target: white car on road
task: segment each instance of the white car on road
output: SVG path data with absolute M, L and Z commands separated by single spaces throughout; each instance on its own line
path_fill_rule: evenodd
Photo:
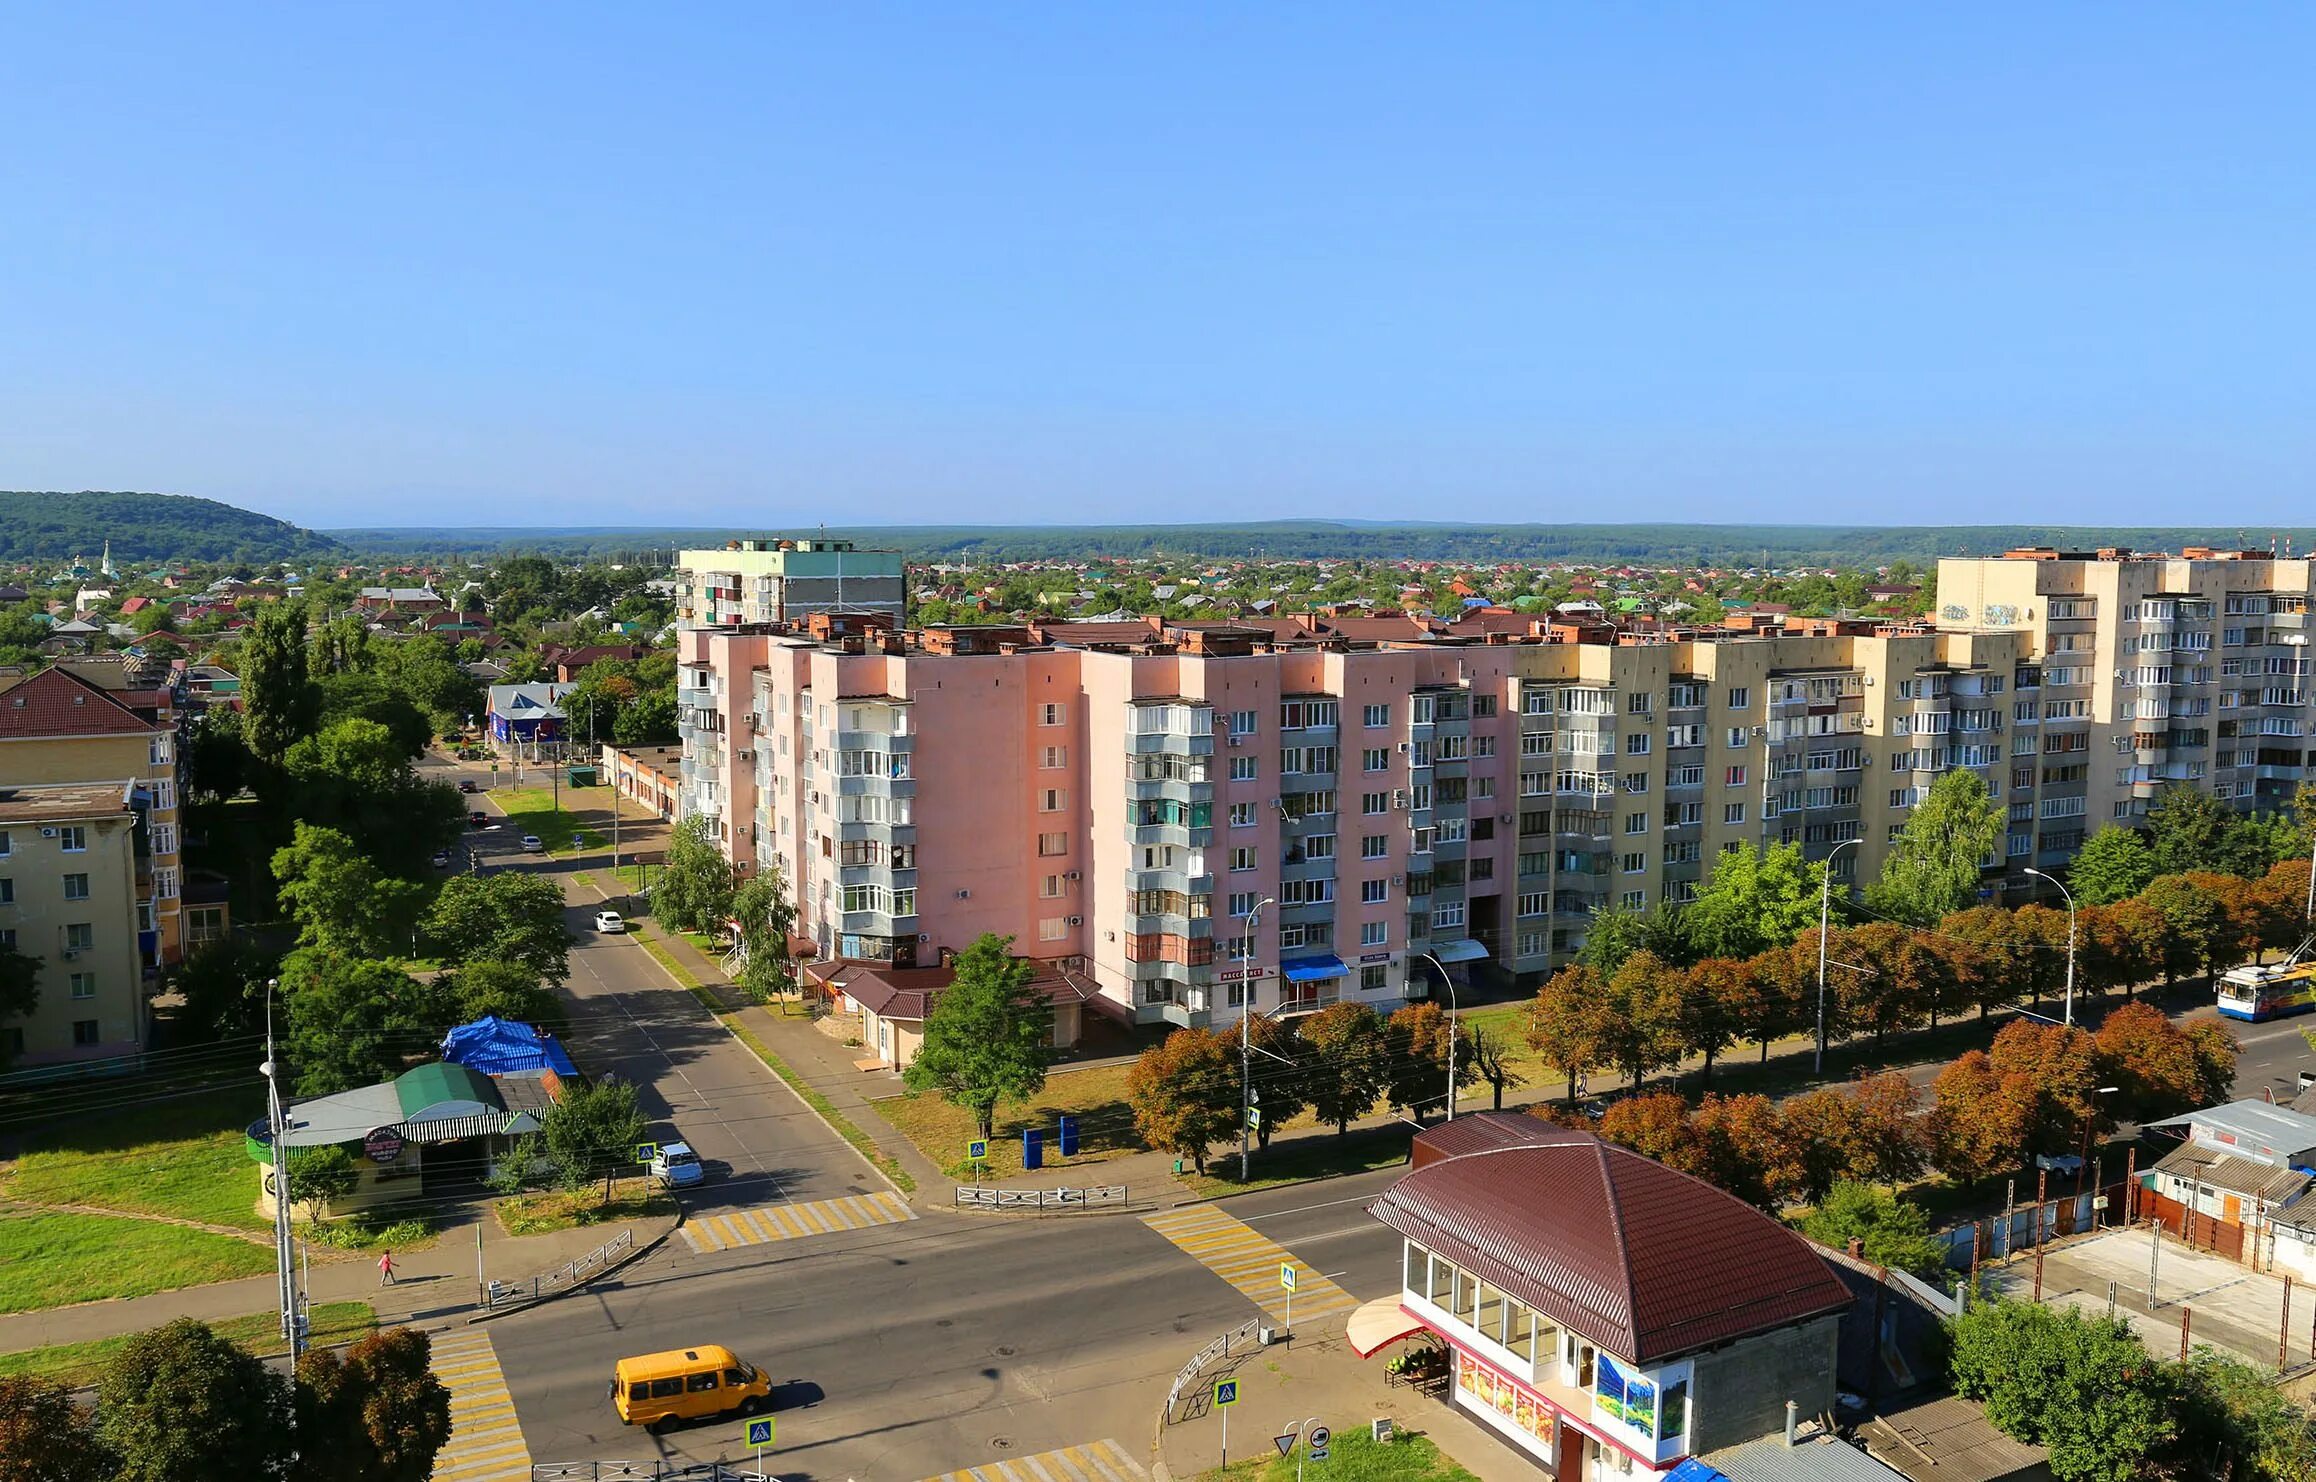
M 603 910 L 596 913 L 594 917 L 594 929 L 600 933 L 623 933 L 626 929 L 624 919 L 617 911 Z
M 520 839 L 521 852 L 530 853 L 544 852 L 545 848 L 542 840 L 537 835 L 525 834 Z

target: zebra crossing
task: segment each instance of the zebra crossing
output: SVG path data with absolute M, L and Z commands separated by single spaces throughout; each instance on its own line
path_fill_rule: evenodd
M 450 1392 L 451 1436 L 436 1461 L 433 1476 L 436 1482 L 529 1482 L 532 1464 L 495 1351 L 487 1333 L 471 1331 L 435 1336 L 431 1350 L 430 1368 Z
M 1145 1216 L 1143 1222 L 1250 1299 L 1268 1315 L 1283 1322 L 1289 1312 L 1288 1294 L 1280 1285 L 1281 1266 L 1292 1262 L 1297 1276 L 1291 1309 L 1298 1322 L 1349 1312 L 1359 1304 L 1354 1297 L 1286 1250 L 1212 1204 L 1196 1204 Z
M 923 1482 L 1146 1482 L 1148 1472 L 1130 1458 L 1118 1442 L 1106 1440 L 981 1465 L 928 1478 Z
M 884 1191 L 796 1204 L 769 1204 L 749 1209 L 691 1217 L 679 1230 L 694 1252 L 709 1253 L 746 1246 L 904 1222 L 917 1218 L 916 1213 L 898 1193 Z

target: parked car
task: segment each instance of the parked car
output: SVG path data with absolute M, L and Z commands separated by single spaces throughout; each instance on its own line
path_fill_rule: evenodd
M 695 1186 L 704 1181 L 705 1173 L 698 1157 L 684 1142 L 673 1142 L 660 1145 L 649 1166 L 649 1172 L 668 1186 L 677 1188 Z
M 448 849 L 434 851 L 430 859 L 431 866 L 436 869 L 449 869 L 451 864 L 451 856 Z
M 626 929 L 624 918 L 615 910 L 601 910 L 594 915 L 594 929 L 600 933 L 624 933 Z
M 545 847 L 542 840 L 536 835 L 526 834 L 521 836 L 520 843 L 521 850 L 526 853 L 533 853 L 544 852 Z

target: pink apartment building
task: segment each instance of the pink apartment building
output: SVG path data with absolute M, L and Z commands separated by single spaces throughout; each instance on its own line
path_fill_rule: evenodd
M 1918 779 L 1904 771 L 1885 804 L 1871 777 L 1878 708 L 1944 713 L 2014 679 L 2015 638 L 1819 622 L 1800 630 L 1639 633 L 1532 622 L 1460 639 L 1388 623 L 1369 638 L 1289 620 L 1258 624 L 1068 623 L 895 632 L 883 616 L 819 614 L 805 627 L 731 626 L 681 632 L 682 814 L 707 816 L 739 870 L 781 869 L 822 957 L 927 965 L 986 931 L 1013 936 L 1016 951 L 1092 977 L 1114 1018 L 1208 1024 L 1356 999 L 1388 1009 L 1452 969 L 1531 979 L 1568 959 L 1596 910 L 1684 899 L 1722 848 L 1792 839 L 1820 858 L 1855 840 L 1837 872 L 1869 876 Z M 1942 741 L 1934 759 L 1915 741 L 1890 767 L 2000 766 L 2000 741 L 1966 750 Z

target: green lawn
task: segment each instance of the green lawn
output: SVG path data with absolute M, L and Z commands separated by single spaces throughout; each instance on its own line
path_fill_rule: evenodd
M 583 1226 L 621 1222 L 675 1213 L 674 1199 L 646 1178 L 632 1178 L 616 1182 L 612 1200 L 604 1202 L 600 1185 L 592 1184 L 587 1190 L 542 1192 L 498 1201 L 494 1209 L 500 1226 L 508 1235 L 527 1236 Z
M 1248 1179 L 1237 1179 L 1238 1158 L 1235 1148 L 1209 1157 L 1207 1176 L 1184 1174 L 1184 1182 L 1198 1195 L 1213 1198 L 1308 1180 L 1350 1175 L 1399 1166 L 1407 1161 L 1414 1129 L 1402 1124 L 1351 1132 L 1340 1137 L 1327 1133 L 1274 1142 L 1269 1150 L 1256 1150 L 1250 1158 Z
M 0 1313 L 20 1312 L 95 1300 L 136 1297 L 166 1290 L 272 1272 L 275 1258 L 266 1246 L 233 1237 L 124 1217 L 57 1213 L 0 1216 Z
M 0 1376 L 27 1376 L 79 1387 L 96 1383 L 108 1361 L 137 1335 L 119 1336 L 0 1355 Z M 344 1302 L 318 1305 L 310 1309 L 310 1342 L 315 1346 L 332 1346 L 355 1341 L 377 1330 L 377 1319 L 368 1302 Z M 277 1314 L 269 1311 L 210 1323 L 216 1333 L 259 1357 L 270 1357 L 287 1351 L 279 1331 Z
M 1022 1173 L 1022 1129 L 1045 1128 L 1044 1151 L 1048 1166 L 1090 1164 L 1148 1149 L 1135 1129 L 1126 1096 L 1127 1064 L 1052 1072 L 1042 1093 L 1027 1101 L 1006 1101 L 999 1106 L 983 1177 L 1001 1178 Z M 911 1094 L 871 1102 L 873 1109 L 951 1176 L 970 1181 L 974 1172 L 967 1148 L 975 1133 L 971 1114 L 931 1094 Z M 1079 1118 L 1080 1149 L 1072 1159 L 1060 1160 L 1055 1132 L 1057 1116 L 1070 1113 Z
M 169 1101 L 25 1134 L 23 1151 L 0 1193 L 23 1203 L 81 1205 L 170 1216 L 230 1227 L 267 1231 L 272 1223 L 257 1214 L 258 1175 L 244 1148 L 243 1128 L 265 1111 L 261 1092 L 256 1089 Z
M 1304 1463 L 1304 1474 L 1316 1482 L 1479 1482 L 1476 1476 L 1443 1455 L 1434 1443 L 1422 1435 L 1403 1433 L 1386 1443 L 1377 1443 L 1364 1431 L 1340 1430 L 1334 1435 L 1327 1461 Z M 1245 1443 L 1249 1449 L 1259 1449 L 1263 1455 L 1197 1474 L 1196 1482 L 1296 1482 L 1296 1458 L 1276 1455 L 1267 1437 L 1258 1434 Z
M 602 842 L 597 829 L 580 830 L 581 815 L 608 810 L 600 804 L 600 798 L 609 796 L 606 789 L 561 789 L 560 809 L 554 791 L 541 788 L 500 788 L 489 793 L 494 803 L 506 814 L 510 825 L 521 833 L 537 835 L 550 853 L 594 847 Z

